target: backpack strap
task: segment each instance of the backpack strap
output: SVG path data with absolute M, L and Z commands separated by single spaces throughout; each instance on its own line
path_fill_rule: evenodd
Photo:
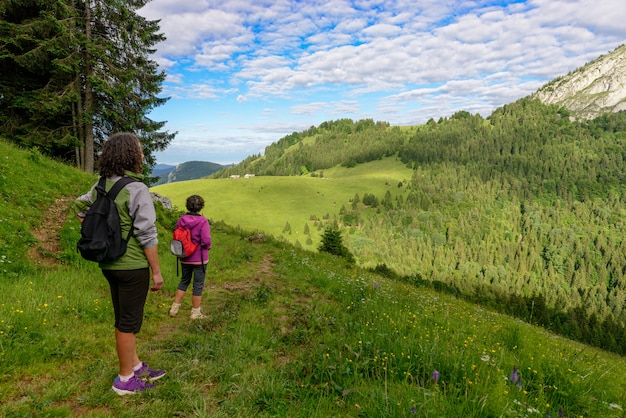
M 115 183 L 107 193 L 105 188 L 106 182 L 106 178 L 102 175 L 96 188 L 98 193 L 106 194 L 108 197 L 114 201 L 121 190 L 124 187 L 130 183 L 138 181 L 131 177 L 125 176 L 122 177 L 118 180 Z M 130 215 L 131 219 L 131 223 L 130 227 L 129 232 L 126 238 L 127 245 L 132 235 L 133 231 L 134 222 L 137 209 L 136 209 L 134 214 Z
M 203 273 L 207 272 L 206 271 L 206 266 L 204 262 L 203 255 L 202 240 L 200 239 L 199 247 L 200 253 L 201 262 Z
M 124 176 L 117 180 L 116 182 L 110 190 L 106 192 L 109 197 L 114 200 L 123 187 L 132 182 L 138 181 L 128 176 Z M 104 184 L 107 180 L 101 177 L 99 184 L 104 182 Z

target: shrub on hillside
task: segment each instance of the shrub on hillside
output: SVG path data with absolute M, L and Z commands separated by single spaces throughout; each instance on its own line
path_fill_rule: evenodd
M 327 252 L 331 254 L 345 258 L 349 263 L 353 264 L 355 261 L 354 257 L 346 247 L 344 246 L 339 228 L 336 222 L 330 226 L 326 227 L 323 234 L 321 243 L 318 249 L 321 252 Z

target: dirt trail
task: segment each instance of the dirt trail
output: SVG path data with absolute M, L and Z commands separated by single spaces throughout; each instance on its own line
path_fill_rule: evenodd
M 43 224 L 38 228 L 32 231 L 33 234 L 38 241 L 38 244 L 29 248 L 28 254 L 30 259 L 36 264 L 53 266 L 59 264 L 56 256 L 60 251 L 60 232 L 66 219 L 73 198 L 69 197 L 60 197 L 42 214 L 43 220 Z

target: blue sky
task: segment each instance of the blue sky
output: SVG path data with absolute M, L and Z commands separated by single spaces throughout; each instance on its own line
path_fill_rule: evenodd
M 262 154 L 266 146 L 293 132 L 298 132 L 328 120 L 370 118 L 396 125 L 424 124 L 429 118 L 448 117 L 460 109 L 487 117 L 495 108 L 531 94 L 547 82 L 573 70 L 626 42 L 626 6 L 623 0 L 529 0 L 525 1 L 369 0 L 152 0 L 138 13 L 152 20 L 160 19 L 161 31 L 168 39 L 158 45 L 154 59 L 167 74 L 162 93 L 171 99 L 149 115 L 153 120 L 167 121 L 165 129 L 179 132 L 166 151 L 156 154 L 158 164 L 174 164 L 190 161 L 208 161 L 223 164 L 237 163 L 253 154 Z

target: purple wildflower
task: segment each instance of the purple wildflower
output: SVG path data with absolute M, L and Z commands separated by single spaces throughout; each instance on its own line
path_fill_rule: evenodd
M 417 409 L 415 405 L 413 405 L 410 410 L 411 414 L 417 414 Z
M 515 365 L 510 375 L 510 381 L 514 383 L 518 382 L 519 378 L 518 371 Z
M 440 373 L 436 370 L 434 370 L 432 374 L 433 381 L 436 383 L 437 383 L 440 377 Z
M 561 407 L 558 411 L 558 416 L 559 418 L 563 418 L 564 414 L 563 416 L 563 411 Z

